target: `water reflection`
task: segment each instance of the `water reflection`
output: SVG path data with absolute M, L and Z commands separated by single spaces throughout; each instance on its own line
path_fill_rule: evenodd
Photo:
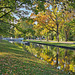
M 69 73 L 73 73 L 71 72 L 75 73 L 75 51 L 74 50 L 70 50 L 62 48 L 55 47 L 51 46 L 49 46 L 38 44 L 32 44 L 31 42 L 30 46 L 25 46 L 26 49 L 32 54 L 36 57 L 40 58 L 42 61 L 44 59 L 46 61 L 50 64 L 56 66 L 58 70 L 59 69 L 63 71 L 65 71 Z
M 44 60 L 50 64 L 54 66 L 56 66 L 56 68 L 62 71 L 65 71 L 70 74 L 75 75 L 75 50 L 70 50 L 62 48 L 57 47 L 49 46 L 38 44 L 31 43 L 28 45 L 26 45 L 22 43 L 15 43 L 17 42 L 13 43 L 17 45 L 20 47 L 20 45 L 23 49 L 24 47 L 24 50 L 29 52 L 35 56 L 36 57 L 41 58 L 39 59 Z

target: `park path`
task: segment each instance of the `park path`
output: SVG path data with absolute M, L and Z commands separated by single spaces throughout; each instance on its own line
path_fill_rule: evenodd
M 58 42 L 60 43 L 64 43 L 71 44 L 75 44 L 75 41 L 71 42 L 71 41 L 64 42 L 66 41 L 60 41 Z M 50 40 L 48 42 L 52 42 L 57 43 L 58 41 L 54 41 Z M 33 40 L 36 41 L 46 41 L 47 42 L 46 40 Z M 29 39 L 32 40 L 34 39 Z

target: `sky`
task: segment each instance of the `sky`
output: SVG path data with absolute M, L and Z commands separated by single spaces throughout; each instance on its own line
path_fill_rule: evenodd
M 27 15 L 23 13 L 22 14 L 21 12 L 22 16 L 27 17 L 29 17 L 33 11 L 32 10 L 28 10 L 24 7 L 23 9 L 23 7 L 18 10 L 22 11 L 26 12 L 25 11 L 29 13 L 28 15 Z M 18 14 L 13 14 L 13 15 L 17 20 L 20 19 L 17 15 Z M 52 7 L 51 4 L 49 8 L 51 11 Z M 24 6 L 24 5 L 23 4 L 23 6 Z
M 19 11 L 21 11 L 21 15 L 25 17 L 29 17 L 31 15 L 32 12 L 32 10 L 29 10 L 25 8 L 25 5 L 24 4 L 22 8 L 19 8 Z M 17 16 L 17 14 L 14 13 L 13 15 L 17 20 L 20 19 L 20 18 Z M 27 14 L 24 14 L 27 13 L 27 12 L 30 13 L 27 15 Z M 30 7 L 27 7 L 30 8 Z M 25 13 L 24 13 L 25 12 Z

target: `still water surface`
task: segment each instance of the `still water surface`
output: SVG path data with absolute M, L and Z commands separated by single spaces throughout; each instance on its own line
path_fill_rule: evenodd
M 39 59 L 44 60 L 50 64 L 54 66 L 58 69 L 62 71 L 66 71 L 66 72 L 74 75 L 75 73 L 75 50 L 68 49 L 62 48 L 51 46 L 44 45 L 38 44 L 30 43 L 30 45 L 28 45 L 28 46 L 21 43 L 22 44 L 18 44 L 20 45 L 26 50 L 28 51 L 36 57 L 41 58 Z
M 49 46 L 38 44 L 36 44 L 30 43 L 30 46 L 25 46 L 30 53 L 34 55 L 34 56 L 46 61 L 50 64 L 57 67 L 57 69 L 59 69 L 63 71 L 70 72 L 70 73 L 75 72 L 75 50 L 71 50 L 57 47 Z

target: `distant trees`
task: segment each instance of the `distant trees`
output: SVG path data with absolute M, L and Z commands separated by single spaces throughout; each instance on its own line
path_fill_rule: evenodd
M 32 29 L 33 27 L 32 22 L 33 20 L 29 18 L 23 20 L 23 18 L 19 20 L 19 21 L 15 26 L 15 32 L 16 32 L 15 36 L 18 35 L 20 35 L 17 37 L 24 37 L 24 38 L 28 37 L 28 38 L 33 36 L 34 34 L 34 30 Z
M 74 31 L 75 33 L 74 29 L 75 25 L 74 27 L 75 21 L 74 22 L 75 14 L 75 8 L 74 10 L 75 4 L 75 0 L 16 0 L 18 1 L 12 0 L 14 1 L 7 0 L 5 1 L 1 0 L 0 3 L 0 35 L 10 34 L 11 36 L 15 36 L 13 35 L 15 32 L 15 35 L 20 37 L 22 36 L 22 37 L 26 36 L 28 37 L 32 37 L 36 36 L 41 37 L 43 36 L 47 38 L 47 42 L 49 38 L 48 37 L 52 38 L 50 39 L 55 39 L 55 41 L 57 37 L 57 39 L 58 43 L 60 39 L 68 41 L 66 40 L 74 40 Z M 18 16 L 16 17 L 19 18 L 17 25 L 15 21 L 18 20 L 14 17 Z M 30 14 L 28 13 L 30 13 L 32 12 L 31 16 L 30 17 L 26 16 Z M 32 10 L 31 11 L 31 12 L 28 11 Z M 23 10 L 24 9 L 26 10 Z
M 36 5 L 36 2 L 39 5 L 39 8 L 38 9 L 41 11 L 42 10 L 45 8 L 43 7 L 43 9 L 41 8 L 41 10 L 40 10 L 40 6 L 42 5 L 42 6 L 44 6 L 42 2 L 40 2 L 41 0 L 40 1 L 37 1 L 37 0 L 18 0 L 16 1 L 16 0 L 10 1 L 10 0 L 6 0 L 6 1 L 2 0 L 0 1 L 0 30 L 1 30 L 1 32 L 4 32 L 6 27 L 8 31 L 8 26 L 7 26 L 8 23 L 10 25 L 10 27 L 13 26 L 13 27 L 16 27 L 16 29 L 17 29 L 23 32 L 23 33 L 28 32 L 26 30 L 25 31 L 23 30 L 23 31 L 20 28 L 18 28 L 18 26 L 16 26 L 16 24 L 14 24 L 15 19 L 16 20 L 16 18 L 15 18 L 17 16 L 17 18 L 21 18 L 24 17 L 25 18 L 26 15 L 29 15 L 29 12 L 27 11 L 31 10 L 34 11 L 35 13 L 39 13 L 36 11 L 35 6 Z M 5 26 L 5 28 L 3 29 L 3 26 L 2 25 L 5 23 L 6 26 Z M 13 30 L 13 28 L 9 28 L 10 31 L 12 31 Z M 30 31 L 31 32 L 32 31 L 33 32 L 33 30 L 28 29 L 28 31 Z M 26 9 L 26 11 L 25 10 L 20 10 L 20 9 Z M 3 34 L 0 34 L 0 35 L 3 35 Z M 8 33 L 6 32 L 5 34 Z M 11 34 L 11 32 L 9 32 Z M 13 24 L 12 24 L 13 23 Z M 11 24 L 12 24 L 12 25 Z M 11 30 L 12 29 L 12 30 Z
M 54 1 L 49 0 L 45 3 L 44 4 L 45 8 L 45 12 L 41 11 L 43 12 L 39 12 L 36 16 L 34 12 L 34 14 L 31 14 L 31 16 L 35 16 L 34 21 L 34 22 L 37 21 L 37 25 L 34 25 L 34 28 L 37 34 L 38 31 L 39 35 L 43 36 L 42 35 L 48 36 L 50 33 L 55 32 L 56 32 L 58 43 L 61 35 L 62 38 L 60 39 L 64 40 L 62 39 L 64 36 L 65 41 L 69 40 L 68 37 L 69 39 L 69 34 L 71 31 L 73 24 L 70 25 L 70 23 L 74 18 L 74 11 L 73 7 L 75 7 L 71 5 L 75 3 L 74 2 L 70 0 L 69 1 L 67 0 L 61 0 L 63 1 L 59 0 L 60 1 L 56 0 L 52 0 Z M 38 7 L 37 5 L 36 10 Z

